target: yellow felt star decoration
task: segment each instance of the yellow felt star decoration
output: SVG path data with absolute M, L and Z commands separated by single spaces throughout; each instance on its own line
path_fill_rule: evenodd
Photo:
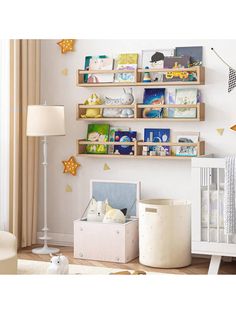
M 74 43 L 75 41 L 72 39 L 65 39 L 61 40 L 61 41 L 57 43 L 61 48 L 61 53 L 63 53 L 63 54 L 68 52 L 73 51 Z
M 77 171 L 77 169 L 80 165 L 75 159 L 72 155 L 68 160 L 64 161 L 62 161 L 62 162 L 64 166 L 64 173 L 69 173 L 73 175 L 74 176 L 76 175 Z

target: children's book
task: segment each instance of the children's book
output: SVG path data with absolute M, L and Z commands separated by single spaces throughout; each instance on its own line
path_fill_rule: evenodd
M 122 145 L 115 145 L 114 148 L 114 154 L 129 155 L 134 155 L 134 146 L 128 146 L 124 144 L 128 142 L 132 142 L 136 141 L 137 136 L 137 132 L 135 131 L 116 131 L 115 134 L 115 142 L 122 142 Z
M 170 56 L 174 56 L 174 49 L 157 49 L 155 50 L 143 50 L 142 53 L 142 67 L 143 69 L 147 68 L 152 69 L 160 69 L 164 68 L 164 57 Z M 159 72 L 151 72 L 150 74 L 152 82 L 153 81 L 159 81 L 159 82 L 163 81 L 163 73 Z
M 162 142 L 160 143 L 166 142 L 170 142 L 170 129 L 163 129 L 149 128 L 145 128 L 144 131 L 144 142 Z M 149 154 L 151 150 L 156 152 L 155 155 L 168 156 L 170 155 L 170 146 L 149 146 Z
M 138 54 L 134 53 L 128 53 L 126 54 L 119 54 L 116 63 L 116 69 L 121 70 L 136 70 L 138 65 Z M 135 81 L 135 77 L 134 73 L 130 72 L 132 73 L 116 73 L 115 78 L 115 82 L 133 82 Z
M 165 88 L 145 88 L 144 91 L 143 104 L 146 105 L 163 105 L 165 102 Z M 146 108 L 144 110 L 143 108 L 142 114 L 143 118 L 161 118 L 163 114 L 163 108 L 158 109 Z
M 193 143 L 197 143 L 199 140 L 199 132 L 177 132 L 175 133 L 176 143 L 184 143 L 188 144 Z M 175 155 L 178 156 L 187 156 L 192 157 L 197 156 L 197 147 L 195 146 L 177 146 L 175 149 Z
M 111 142 L 115 142 L 115 132 L 118 131 L 130 131 L 130 128 L 129 127 L 121 126 L 119 127 L 110 127 L 109 136 L 109 141 Z M 112 154 L 114 153 L 114 149 L 116 147 L 113 145 L 109 145 L 108 148 L 108 154 Z
M 203 56 L 202 58 L 203 51 L 203 47 L 201 46 L 192 46 L 190 47 L 176 47 L 175 52 L 175 56 L 190 56 L 190 62 L 189 66 L 191 67 L 194 66 L 198 66 L 202 65 L 203 61 Z
M 86 56 L 85 59 L 84 70 L 89 70 L 90 60 L 94 57 L 90 56 Z M 84 81 L 86 84 L 88 80 L 88 76 L 90 75 L 86 74 L 84 76 Z M 101 55 L 96 58 L 107 58 L 107 56 L 103 55 Z
M 175 98 L 176 104 L 187 104 L 185 105 L 192 104 L 197 104 L 198 94 L 198 90 L 195 88 L 183 88 L 179 89 L 176 89 L 176 96 Z M 174 115 L 175 118 L 196 118 L 197 114 L 197 109 L 195 108 L 175 108 Z
M 175 88 L 167 88 L 165 92 L 165 104 L 173 104 L 177 103 L 175 101 L 176 92 Z M 174 116 L 175 108 L 164 108 L 164 110 L 163 117 L 168 118 L 174 118 Z
M 89 66 L 89 70 L 112 70 L 113 68 L 113 60 L 112 58 L 108 58 L 92 57 L 90 60 Z M 90 83 L 100 83 L 113 82 L 114 76 L 114 74 L 112 73 L 108 73 L 106 74 L 89 74 L 87 82 Z
M 97 142 L 107 142 L 109 138 L 109 124 L 89 124 L 88 127 L 87 135 L 87 139 L 88 141 Z M 86 148 L 86 152 L 88 153 L 95 154 L 107 154 L 107 145 L 101 144 L 87 144 Z
M 178 57 L 165 57 L 164 60 L 164 68 L 166 69 L 170 69 L 187 68 L 189 67 L 190 60 L 190 56 L 182 56 Z M 166 82 L 171 81 L 189 81 L 189 72 L 185 71 L 172 71 L 168 72 L 165 72 L 163 80 Z

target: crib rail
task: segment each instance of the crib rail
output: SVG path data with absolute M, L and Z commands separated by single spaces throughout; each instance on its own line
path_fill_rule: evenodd
M 223 203 L 222 199 L 224 195 L 223 185 L 224 181 L 225 158 L 192 158 L 192 184 L 193 188 L 192 199 L 192 253 L 207 254 L 215 255 L 236 256 L 236 237 L 232 236 L 224 235 L 224 225 L 222 224 L 223 214 Z

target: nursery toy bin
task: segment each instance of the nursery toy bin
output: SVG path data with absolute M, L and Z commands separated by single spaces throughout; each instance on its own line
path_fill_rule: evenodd
M 164 268 L 175 268 L 187 266 L 191 264 L 191 207 L 189 202 L 176 200 L 164 199 L 154 199 L 150 200 L 141 200 L 139 203 L 139 259 L 141 264 L 153 267 Z
M 92 180 L 90 187 L 90 197 L 94 197 L 96 200 L 100 200 L 104 201 L 107 197 L 110 204 L 115 208 L 124 208 L 125 199 L 127 198 L 129 205 L 127 206 L 130 217 L 126 219 L 126 222 L 122 224 L 118 223 L 105 223 L 93 221 L 87 221 L 86 216 L 74 221 L 74 258 L 122 263 L 126 263 L 138 257 L 139 252 L 138 247 L 138 219 L 136 214 L 137 202 L 139 199 L 139 182 L 125 182 L 103 181 L 96 181 Z

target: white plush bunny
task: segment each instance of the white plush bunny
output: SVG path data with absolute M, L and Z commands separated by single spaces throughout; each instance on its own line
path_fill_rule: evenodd
M 68 274 L 69 272 L 69 262 L 66 256 L 62 255 L 54 256 L 51 254 L 50 253 L 51 258 L 52 256 L 50 265 L 48 268 L 48 274 Z

